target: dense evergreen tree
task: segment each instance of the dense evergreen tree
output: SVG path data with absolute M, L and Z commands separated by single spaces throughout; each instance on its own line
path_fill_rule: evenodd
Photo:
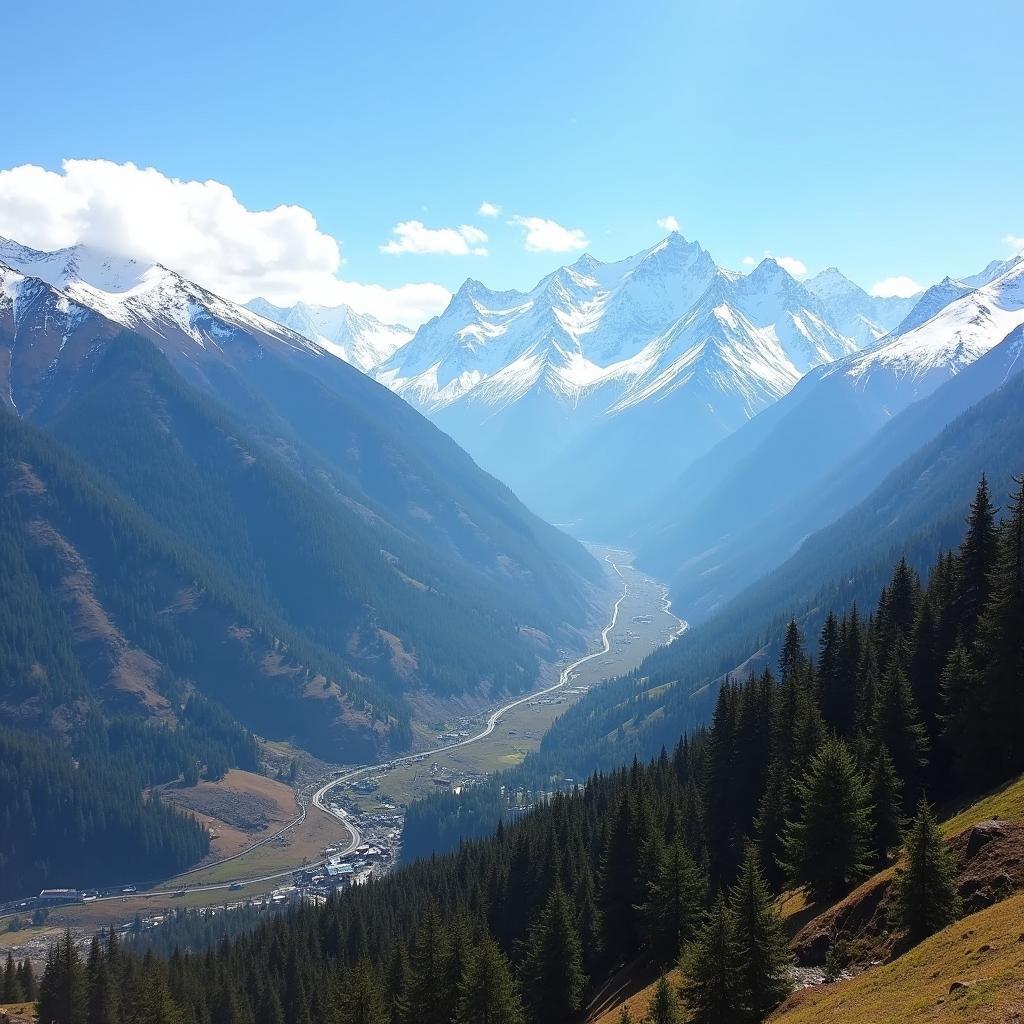
M 88 1000 L 88 989 L 86 972 L 70 931 L 66 931 L 64 936 L 52 947 L 48 955 L 45 970 L 39 988 L 37 1015 L 39 1024 L 87 1024 Z
M 735 918 L 723 895 L 719 895 L 696 939 L 684 951 L 681 966 L 684 976 L 682 997 L 689 1010 L 692 1024 L 745 1024 L 750 1011 L 742 961 L 743 952 L 738 940 Z
M 888 862 L 890 852 L 901 844 L 905 822 L 902 812 L 902 784 L 896 772 L 892 759 L 884 745 L 877 749 L 870 772 L 867 795 L 871 805 L 871 836 L 870 845 L 874 865 L 881 866 Z
M 448 956 L 447 938 L 436 908 L 429 907 L 416 933 L 410 958 L 411 981 L 408 998 L 410 1011 L 420 1024 L 448 1024 L 445 1012 L 452 995 L 444 989 L 445 966 Z
M 927 737 L 912 696 L 910 684 L 903 666 L 902 635 L 897 634 L 886 670 L 877 693 L 870 735 L 875 742 L 886 749 L 893 761 L 896 773 L 902 781 L 904 792 L 909 802 L 917 799 L 923 784 L 923 771 L 927 763 Z
M 341 1024 L 389 1024 L 389 1013 L 377 977 L 365 957 L 360 957 L 352 969 L 347 972 L 342 982 L 341 1013 Z
M 759 1021 L 780 1003 L 792 988 L 789 971 L 792 959 L 788 949 L 787 935 L 760 867 L 757 847 L 752 843 L 747 846 L 739 877 L 729 894 L 729 905 L 734 917 L 736 938 L 740 953 L 739 965 L 743 976 L 743 989 L 752 1020 Z
M 1011 499 L 1008 516 L 999 531 L 997 556 L 989 578 L 989 601 L 982 609 L 977 628 L 976 659 L 979 666 L 981 706 L 972 710 L 981 719 L 980 730 L 987 749 L 985 782 L 992 783 L 1024 769 L 1024 477 L 1016 478 L 1017 489 Z
M 459 994 L 455 1019 L 456 1024 L 521 1024 L 523 1017 L 523 1007 L 507 960 L 494 940 L 485 935 L 474 946 L 458 989 Z
M 27 998 L 22 987 L 21 979 L 18 975 L 18 969 L 12 954 L 8 952 L 3 974 L 2 985 L 0 985 L 0 1002 L 7 1004 L 20 1002 Z
M 536 921 L 530 929 L 522 971 L 526 1001 L 537 1024 L 566 1020 L 579 1010 L 586 982 L 582 967 L 582 950 L 570 903 L 560 886 L 556 885 Z
M 955 598 L 953 604 L 954 622 L 961 640 L 968 643 L 973 641 L 978 620 L 989 594 L 993 572 L 998 554 L 998 538 L 996 526 L 996 510 L 991 500 L 987 479 L 982 475 L 968 517 L 966 534 L 955 563 Z
M 929 804 L 922 799 L 906 842 L 907 866 L 899 873 L 894 884 L 894 924 L 907 930 L 913 940 L 919 940 L 946 926 L 958 917 L 962 908 L 955 886 L 953 860 L 940 834 L 936 820 Z
M 807 661 L 805 652 L 803 635 L 795 619 L 791 619 L 787 627 L 781 651 L 779 664 L 782 681 L 786 682 L 798 675 L 805 668 Z
M 807 773 L 797 786 L 800 808 L 799 819 L 790 823 L 785 843 L 790 877 L 796 884 L 805 884 L 812 899 L 817 902 L 828 901 L 840 895 L 867 872 L 870 835 L 870 810 L 865 783 L 847 747 L 841 740 L 829 739 L 812 761 Z
M 668 983 L 666 976 L 662 975 L 657 982 L 653 998 L 648 1012 L 644 1019 L 644 1024 L 682 1024 L 682 1016 L 677 995 L 672 990 Z
M 663 962 L 677 957 L 683 945 L 692 938 L 703 917 L 707 896 L 707 877 L 680 840 L 675 840 L 663 850 L 655 871 L 647 884 L 648 896 L 642 910 L 652 949 Z

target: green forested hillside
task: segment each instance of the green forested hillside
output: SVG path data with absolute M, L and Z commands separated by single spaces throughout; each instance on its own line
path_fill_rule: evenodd
M 209 838 L 204 828 L 191 817 L 186 817 L 155 799 L 143 799 L 141 788 L 146 768 L 133 758 L 140 748 L 121 746 L 115 758 L 87 750 L 76 764 L 66 748 L 46 739 L 0 727 L 0 899 L 32 895 L 44 887 L 100 886 L 167 877 L 195 863 L 209 851 Z
M 867 498 L 838 521 L 808 538 L 793 556 L 668 647 L 655 652 L 633 675 L 596 689 L 566 713 L 545 737 L 538 767 L 577 775 L 598 766 L 612 766 L 633 755 L 650 756 L 684 730 L 707 720 L 715 703 L 715 683 L 728 672 L 757 670 L 778 654 L 788 620 L 795 617 L 809 635 L 818 634 L 830 609 L 848 610 L 858 603 L 863 609 L 885 582 L 893 562 L 903 556 L 918 573 L 925 573 L 940 552 L 958 543 L 978 476 L 988 471 L 996 505 L 1004 504 L 1024 450 L 1024 374 L 1019 374 L 964 413 L 898 467 Z M 676 608 L 685 618 L 686 607 Z
M 386 511 L 360 504 L 364 496 L 342 489 L 343 484 L 307 473 L 251 439 L 225 411 L 184 383 L 161 355 L 146 343 L 126 337 L 109 349 L 89 383 L 48 427 L 170 533 L 197 550 L 223 574 L 302 635 L 332 653 L 396 705 L 403 689 L 418 686 L 441 692 L 471 690 L 488 680 L 497 690 L 517 689 L 533 678 L 537 663 L 534 646 L 520 637 L 519 624 L 535 623 L 539 609 L 478 570 L 463 564 L 443 548 L 429 547 L 389 523 Z
M 798 885 L 825 907 L 878 867 L 890 864 L 906 841 L 906 882 L 897 881 L 890 926 L 907 946 L 963 912 L 950 860 L 925 799 L 955 801 L 1024 771 L 1024 633 L 1024 484 L 1019 485 L 1002 527 L 982 483 L 960 548 L 936 561 L 926 583 L 901 559 L 873 608 L 828 618 L 812 657 L 795 621 L 787 629 L 778 669 L 720 689 L 712 723 L 651 762 L 592 777 L 583 788 L 556 796 L 520 821 L 446 856 L 416 863 L 375 884 L 357 887 L 323 907 L 300 909 L 222 943 L 210 953 L 176 954 L 165 964 L 95 949 L 89 973 L 55 952 L 46 974 L 55 993 L 76 977 L 83 995 L 103 971 L 122 980 L 110 995 L 137 1004 L 142 995 L 197 1021 L 374 1022 L 555 1022 L 572 1020 L 591 991 L 622 962 L 638 957 L 663 971 L 682 955 L 682 996 L 696 1021 L 760 1021 L 788 992 L 788 955 L 771 888 Z M 199 936 L 186 916 L 157 935 L 164 951 Z M 679 1012 L 675 991 L 663 985 L 659 998 L 666 1022 Z

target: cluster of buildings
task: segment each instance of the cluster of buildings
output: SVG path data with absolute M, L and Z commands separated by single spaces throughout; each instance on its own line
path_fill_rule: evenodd
M 342 854 L 337 846 L 328 846 L 321 852 L 326 861 L 319 865 L 296 872 L 294 879 L 306 897 L 318 900 L 325 898 L 331 893 L 364 883 L 372 877 L 387 874 L 398 860 L 402 826 L 402 815 L 382 811 L 381 813 L 352 816 L 365 840 L 356 849 Z

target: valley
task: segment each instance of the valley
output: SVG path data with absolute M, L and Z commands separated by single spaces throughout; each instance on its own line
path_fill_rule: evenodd
M 265 777 L 232 770 L 219 784 L 202 783 L 189 789 L 165 788 L 164 799 L 196 814 L 214 838 L 209 858 L 193 869 L 149 886 L 128 878 L 123 885 L 98 890 L 81 887 L 88 899 L 49 907 L 45 922 L 34 927 L 26 922 L 40 904 L 32 897 L 6 904 L 0 917 L 0 947 L 20 956 L 39 956 L 62 929 L 71 928 L 84 942 L 96 931 L 113 927 L 128 935 L 137 916 L 143 928 L 158 927 L 170 912 L 188 908 L 218 912 L 250 906 L 272 908 L 309 898 L 322 899 L 333 886 L 322 872 L 326 862 L 359 864 L 358 881 L 387 874 L 399 859 L 402 812 L 409 803 L 439 789 L 456 793 L 503 769 L 517 765 L 533 750 L 556 718 L 602 682 L 633 671 L 653 650 L 671 643 L 688 628 L 672 611 L 665 586 L 633 565 L 630 552 L 593 545 L 591 551 L 605 569 L 613 601 L 608 620 L 590 650 L 558 671 L 556 681 L 489 711 L 452 720 L 437 730 L 437 747 L 367 765 L 334 767 L 316 762 L 327 777 L 305 778 L 293 789 Z M 368 846 L 381 852 L 370 861 L 357 854 Z M 13 919 L 25 921 L 15 931 L 10 927 Z

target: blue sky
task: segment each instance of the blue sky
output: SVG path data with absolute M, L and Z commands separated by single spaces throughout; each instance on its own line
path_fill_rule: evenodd
M 622 258 L 664 235 L 657 222 L 671 216 L 727 267 L 768 252 L 798 259 L 812 272 L 834 263 L 864 286 L 902 274 L 926 285 L 948 273 L 968 273 L 1009 252 L 1024 232 L 1020 43 L 1024 35 L 1024 4 L 756 2 L 676 3 L 427 3 L 321 4 L 216 4 L 60 3 L 9 5 L 4 15 L 8 113 L 0 149 L 0 169 L 32 164 L 58 173 L 67 158 L 130 162 L 176 179 L 221 182 L 249 212 L 290 204 L 311 211 L 319 231 L 339 241 L 344 280 L 394 287 L 427 281 L 451 290 L 470 275 L 497 287 L 526 286 L 579 251 L 549 249 L 582 244 L 600 258 Z M 11 179 L 0 183 L 0 232 L 35 230 L 24 212 L 24 181 Z M 457 235 L 431 236 L 406 227 L 407 246 L 464 248 L 466 254 L 383 252 L 397 225 L 413 221 Z M 303 289 L 294 276 L 276 294 L 282 300 Z M 578 235 L 542 229 L 529 217 L 549 220 Z M 107 190 L 89 204 L 114 204 L 117 190 Z M 496 217 L 477 212 L 484 200 L 502 208 Z M 275 285 L 253 269 L 254 286 Z M 63 238 L 67 225 L 35 242 Z M 235 268 L 230 291 L 246 270 Z

